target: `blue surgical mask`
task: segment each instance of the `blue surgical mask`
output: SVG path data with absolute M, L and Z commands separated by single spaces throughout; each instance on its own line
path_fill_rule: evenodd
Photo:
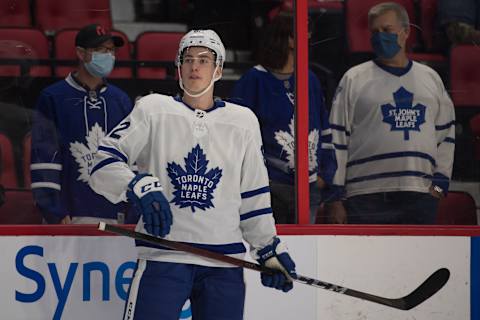
M 371 44 L 375 53 L 379 57 L 388 59 L 392 58 L 399 52 L 401 48 L 398 43 L 398 35 L 394 33 L 382 32 L 375 32 L 371 37 Z
M 97 77 L 103 78 L 109 75 L 113 69 L 115 60 L 115 56 L 110 53 L 105 53 L 93 52 L 91 62 L 85 63 L 85 67 L 90 74 Z

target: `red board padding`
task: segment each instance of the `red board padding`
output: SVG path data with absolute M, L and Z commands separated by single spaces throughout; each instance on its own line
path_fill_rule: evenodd
M 457 225 L 453 226 L 421 226 L 413 225 L 409 226 L 387 225 L 285 225 L 277 225 L 277 230 L 280 235 L 363 235 L 370 236 L 374 235 L 387 236 L 480 236 L 480 226 L 461 226 Z M 104 232 L 98 231 L 96 225 L 57 225 L 53 226 L 49 225 L 0 225 L 0 236 L 102 236 L 111 235 Z M 134 229 L 134 225 L 123 225 L 129 229 Z

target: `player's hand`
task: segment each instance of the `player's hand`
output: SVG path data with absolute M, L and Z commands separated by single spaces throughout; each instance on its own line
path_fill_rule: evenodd
M 71 224 L 72 222 L 71 217 L 68 215 L 66 215 L 60 222 L 60 224 Z
M 147 174 L 139 174 L 128 184 L 127 197 L 134 207 L 142 216 L 145 228 L 147 232 L 156 236 L 165 237 L 170 231 L 170 227 L 172 223 L 172 215 L 168 201 L 162 193 L 163 189 L 160 184 L 159 179 Z
M 346 224 L 347 222 L 347 214 L 346 210 L 341 201 L 333 201 L 335 202 L 327 203 L 326 202 L 325 207 L 328 218 L 328 222 L 332 224 Z
M 320 190 L 325 188 L 326 184 L 324 180 L 319 176 L 317 176 L 317 180 L 316 182 L 318 190 L 319 188 Z
M 442 199 L 444 196 L 444 194 L 443 193 L 436 190 L 435 190 L 433 186 L 430 186 L 429 191 L 432 196 L 438 199 Z
M 257 252 L 258 258 L 257 260 L 260 264 L 280 271 L 270 274 L 261 272 L 261 283 L 265 286 L 277 289 L 286 292 L 290 291 L 293 287 L 292 279 L 298 278 L 295 269 L 295 264 L 288 253 L 285 245 L 281 242 L 279 238 L 275 237 L 272 244 L 265 247 Z

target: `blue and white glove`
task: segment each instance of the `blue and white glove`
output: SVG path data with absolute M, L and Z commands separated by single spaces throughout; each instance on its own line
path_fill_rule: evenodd
M 159 179 L 148 174 L 139 174 L 128 184 L 127 197 L 134 207 L 142 216 L 145 228 L 147 232 L 156 236 L 165 237 L 170 231 L 170 227 L 172 223 L 172 215 L 168 201 L 162 193 L 163 189 L 161 186 Z
M 261 281 L 264 286 L 273 288 L 287 292 L 293 288 L 293 284 L 292 279 L 296 279 L 297 275 L 295 269 L 295 264 L 288 253 L 286 245 L 281 242 L 279 238 L 275 237 L 273 243 L 263 248 L 257 252 L 258 259 L 257 260 L 260 264 L 270 268 L 280 270 L 273 274 L 261 273 Z

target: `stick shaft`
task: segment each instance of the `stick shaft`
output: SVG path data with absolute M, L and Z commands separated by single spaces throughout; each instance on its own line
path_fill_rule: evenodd
M 402 310 L 408 310 L 418 305 L 430 297 L 443 287 L 448 280 L 449 276 L 449 269 L 442 268 L 435 272 L 410 294 L 404 297 L 396 299 L 392 299 L 378 296 L 319 280 L 300 275 L 294 281 L 307 285 L 323 289 L 361 299 Z M 120 227 L 104 223 L 100 223 L 98 228 L 101 230 L 121 235 L 171 249 L 190 253 L 236 266 L 260 272 L 273 273 L 278 271 L 261 265 L 256 263 L 243 260 L 207 250 L 195 247 L 191 245 L 179 242 L 168 240 L 137 232 Z

